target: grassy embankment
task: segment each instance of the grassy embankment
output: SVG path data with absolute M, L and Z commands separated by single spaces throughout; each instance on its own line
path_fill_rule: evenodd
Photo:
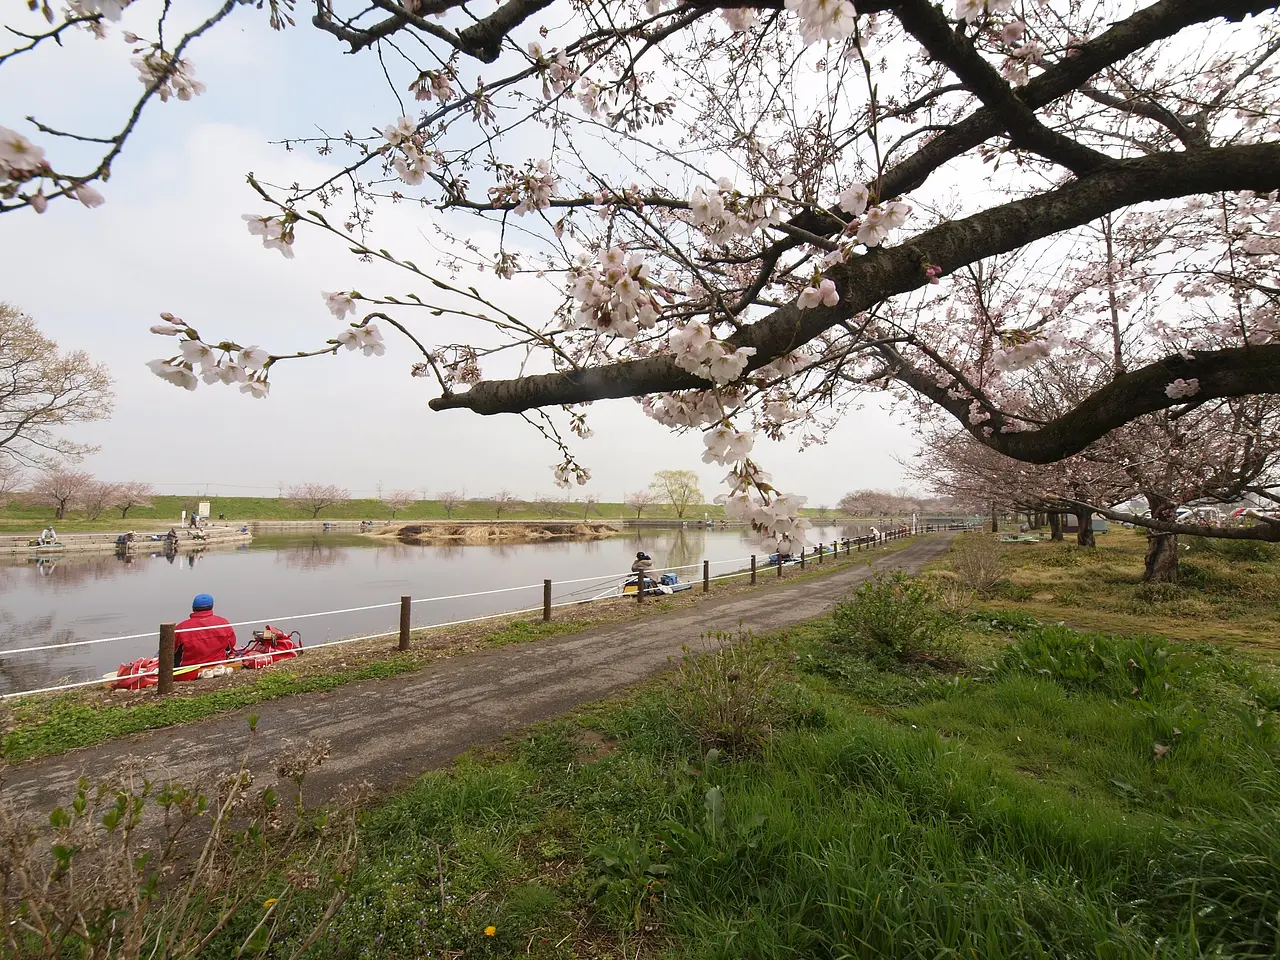
M 411 634 L 411 651 L 396 652 L 392 640 L 369 641 L 309 652 L 296 660 L 282 662 L 265 671 L 243 671 L 226 678 L 177 685 L 175 694 L 160 700 L 153 689 L 131 692 L 86 688 L 14 701 L 9 730 L 0 732 L 0 758 L 13 762 L 52 755 L 136 733 L 191 722 L 272 699 L 333 689 L 347 683 L 394 676 L 415 671 L 441 658 L 512 643 L 531 642 L 675 610 L 743 590 L 764 589 L 822 576 L 884 556 L 911 543 L 909 538 L 883 545 L 874 551 L 808 564 L 804 571 L 789 566 L 780 582 L 774 568 L 761 568 L 755 588 L 744 578 L 712 581 L 710 594 L 702 595 L 701 586 L 663 599 L 648 598 L 642 606 L 630 600 L 609 600 L 575 608 L 572 617 L 561 613 L 549 623 L 515 617 L 440 629 L 415 630 Z
M 312 520 L 312 510 L 290 505 L 279 498 L 253 497 L 163 496 L 154 497 L 150 508 L 134 507 L 123 520 L 118 510 L 109 510 L 96 520 L 86 520 L 82 512 L 71 511 L 66 520 L 56 522 L 59 531 L 82 532 L 173 523 L 184 510 L 192 513 L 201 501 L 209 501 L 213 515 L 225 514 L 229 521 L 274 520 Z M 500 520 L 589 520 L 635 518 L 636 510 L 621 503 L 578 504 L 570 503 L 554 508 L 539 502 L 519 502 L 503 505 Z M 499 520 L 496 504 L 485 501 L 465 501 L 453 507 L 452 516 L 438 500 L 421 500 L 396 512 L 395 521 L 452 520 Z M 0 505 L 0 531 L 17 533 L 36 530 L 53 519 L 53 508 L 26 505 L 13 498 Z M 390 520 L 389 507 L 376 499 L 351 499 L 323 509 L 315 520 Z M 724 519 L 723 509 L 714 503 L 687 508 L 685 520 Z M 642 510 L 642 519 L 679 519 L 671 504 L 651 504 Z M 832 513 L 806 509 L 805 514 L 817 522 L 838 522 Z
M 946 613 L 935 590 L 907 584 L 869 593 L 836 615 L 694 661 L 622 702 L 600 705 L 422 779 L 367 814 L 363 827 L 365 859 L 349 900 L 313 955 L 327 958 L 465 956 L 767 958 L 852 957 L 1110 958 L 1275 957 L 1280 949 L 1280 681 L 1271 650 L 1084 632 L 1035 620 L 1020 605 L 1046 613 L 1094 607 L 1110 617 L 1139 617 L 1131 581 L 1134 535 L 1125 532 L 1091 555 L 1068 561 L 1076 546 L 1010 547 L 1013 587 L 978 610 Z M 1238 628 L 1259 637 L 1270 628 L 1245 626 L 1228 597 L 1258 589 L 1280 573 L 1276 559 L 1230 560 L 1193 547 L 1194 565 L 1235 586 L 1181 587 L 1170 622 L 1194 624 L 1199 637 Z M 1069 604 L 1035 598 L 1059 581 L 1081 599 Z M 295 901 L 289 921 L 305 931 L 319 908 Z M 1259 624 L 1277 616 L 1277 593 L 1253 602 Z M 1011 600 L 1033 580 L 1043 588 Z
M 1118 958 L 1275 957 L 1280 948 L 1280 679 L 1273 650 L 1078 631 L 1031 618 L 1020 605 L 1048 613 L 1095 608 L 1110 617 L 1139 617 L 1135 584 L 1118 579 L 1132 571 L 1134 536 L 1125 532 L 1095 554 L 1067 561 L 1075 546 L 1011 547 L 1012 585 L 980 607 L 966 606 L 945 577 L 868 588 L 829 618 L 711 652 L 621 701 L 598 705 L 426 777 L 365 813 L 361 831 L 364 852 L 349 897 L 308 956 L 324 958 L 455 956 L 767 958 L 851 957 Z M 1201 635 L 1246 625 L 1227 599 L 1280 576 L 1280 564 L 1264 550 L 1247 562 L 1202 554 L 1192 565 L 1234 585 L 1178 588 L 1170 622 L 1196 622 Z M 273 921 L 288 939 L 311 929 L 323 906 L 302 892 Z M 263 911 L 251 903 L 223 934 L 237 944 Z M 1277 616 L 1277 594 L 1253 601 L 1259 624 Z M 1059 581 L 1082 599 L 1065 605 L 1051 595 Z

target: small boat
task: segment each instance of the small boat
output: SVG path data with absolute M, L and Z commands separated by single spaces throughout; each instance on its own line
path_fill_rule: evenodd
M 693 583 L 681 582 L 675 574 L 663 574 L 657 581 L 649 577 L 645 577 L 645 595 L 668 595 L 693 589 Z M 636 596 L 638 586 L 636 577 L 632 577 L 623 583 L 621 590 L 623 596 Z
M 780 556 L 783 565 L 799 564 L 801 561 L 800 555 L 790 554 L 781 555 L 775 552 L 767 557 L 764 566 L 778 566 Z

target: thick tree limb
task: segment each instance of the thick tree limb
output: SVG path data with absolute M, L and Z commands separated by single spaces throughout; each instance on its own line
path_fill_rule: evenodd
M 1280 524 L 1263 517 L 1256 518 L 1264 522 L 1252 526 L 1236 528 L 1162 521 L 1145 518 L 1083 502 L 1064 498 L 1061 502 L 1083 509 L 1089 510 L 1115 522 L 1126 523 L 1161 533 L 1204 537 L 1216 539 L 1253 540 L 1269 542 L 1280 542 Z
M 926 284 L 920 262 L 934 262 L 947 274 L 976 260 L 1002 253 L 1090 221 L 1109 211 L 1136 203 L 1214 191 L 1249 189 L 1264 193 L 1280 187 L 1280 143 L 1229 147 L 1111 162 L 1089 175 L 1041 195 L 1008 203 L 964 219 L 944 223 L 897 247 L 876 249 L 828 272 L 842 295 L 838 306 L 801 311 L 792 302 L 728 338 L 729 345 L 757 348 L 749 368 L 760 367 L 884 300 Z M 1236 396 L 1263 391 L 1265 382 L 1280 391 L 1280 346 L 1205 353 L 1181 366 L 1166 364 L 1163 370 L 1135 371 L 1108 387 L 1090 416 L 1107 413 L 1109 425 L 1096 430 L 1082 419 L 1064 428 L 1051 424 L 1036 433 L 1000 434 L 997 420 L 992 438 L 978 437 L 1011 457 L 1043 463 L 1076 452 L 1117 424 L 1140 414 L 1179 403 L 1163 394 L 1164 386 L 1177 376 L 1200 378 L 1202 396 Z M 466 392 L 432 399 L 433 410 L 463 408 L 487 415 L 545 406 L 709 386 L 706 382 L 679 369 L 665 356 L 582 370 L 479 383 Z M 894 375 L 957 414 L 957 404 L 924 373 L 906 369 Z

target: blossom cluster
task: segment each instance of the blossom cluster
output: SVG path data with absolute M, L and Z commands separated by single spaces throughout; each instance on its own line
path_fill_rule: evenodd
M 0 126 L 0 181 L 8 181 L 14 184 L 45 178 L 51 179 L 55 186 L 62 185 L 68 195 L 73 197 L 90 209 L 99 206 L 105 201 L 101 193 L 87 183 L 64 180 L 54 175 L 45 157 L 45 151 L 16 131 Z M 23 196 L 37 213 L 44 213 L 47 208 L 48 199 L 41 185 L 35 193 Z
M 984 10 L 993 14 L 1000 14 L 1009 12 L 1013 5 L 1013 0 L 957 0 L 956 9 L 956 16 L 971 24 L 978 20 L 982 15 Z
M 785 8 L 796 13 L 800 20 L 801 39 L 807 45 L 819 40 L 840 41 L 854 34 L 856 30 L 856 11 L 852 2 L 848 0 L 785 0 Z
M 131 61 L 138 72 L 140 82 L 149 87 L 156 83 L 155 92 L 166 103 L 172 96 L 182 101 L 188 101 L 206 91 L 203 83 L 194 79 L 194 68 L 191 62 L 180 58 L 176 59 L 170 54 L 154 46 L 150 51 Z
M 294 239 L 294 230 L 292 224 L 281 217 L 250 214 L 243 214 L 242 219 L 246 222 L 248 230 L 252 235 L 261 237 L 263 246 L 268 249 L 278 249 L 285 258 L 292 259 L 294 255 L 292 247 Z
M 584 485 L 590 480 L 591 475 L 589 470 L 570 460 L 566 459 L 554 468 L 554 483 L 563 488 L 569 488 L 575 483 L 580 486 Z
M 1165 393 L 1170 399 L 1176 399 L 1193 396 L 1200 391 L 1200 385 L 1198 379 L 1194 378 L 1186 379 L 1178 378 L 1166 386 Z
M 240 384 L 241 392 L 257 398 L 267 397 L 270 387 L 266 376 L 272 359 L 267 352 L 256 345 L 245 347 L 226 342 L 214 345 L 203 342 L 194 329 L 168 312 L 160 315 L 164 323 L 151 326 L 150 331 L 157 335 L 183 337 L 178 341 L 179 353 L 173 357 L 151 360 L 147 365 L 156 375 L 170 383 L 188 390 L 195 390 L 198 382 L 195 370 L 199 367 L 199 379 L 207 383 Z
M 642 254 L 637 252 L 628 253 L 620 247 L 612 247 L 599 253 L 598 264 L 582 261 L 570 271 L 571 293 L 579 305 L 574 320 L 578 327 L 603 331 L 628 339 L 637 336 L 641 329 L 652 329 L 656 324 L 659 314 L 659 306 L 653 294 L 656 284 L 650 278 L 650 269 Z
M 445 104 L 459 96 L 453 84 L 456 75 L 451 68 L 447 67 L 440 70 L 425 70 L 408 87 L 409 91 L 413 93 L 417 101 L 428 101 L 434 98 Z
M 380 356 L 385 354 L 385 345 L 380 332 L 376 325 L 371 323 L 353 325 L 342 332 L 331 342 L 344 347 L 348 350 L 361 349 L 365 356 Z
M 742 403 L 741 393 L 733 389 L 714 390 L 695 390 L 662 394 L 655 396 L 645 396 L 642 400 L 643 412 L 658 422 L 671 427 L 699 427 L 717 422 Z
M 718 496 L 715 502 L 723 506 L 727 519 L 748 524 L 758 533 L 773 539 L 781 551 L 789 551 L 806 543 L 810 522 L 799 515 L 806 498 L 779 493 L 772 486 L 770 476 L 748 458 L 735 466 L 726 479 L 731 488 L 729 494 Z
M 705 432 L 703 437 L 705 449 L 702 458 L 705 463 L 714 463 L 722 465 L 744 460 L 753 448 L 754 438 L 750 433 L 737 430 L 727 422 L 722 422 Z
M 750 346 L 732 349 L 715 337 L 709 325 L 703 321 L 695 320 L 677 329 L 669 338 L 674 363 L 682 369 L 719 385 L 727 384 L 741 377 L 750 359 L 758 351 Z
M 748 197 L 740 193 L 728 178 L 721 178 L 709 189 L 699 185 L 694 188 L 689 199 L 692 224 L 702 228 L 712 243 L 723 244 L 736 237 L 749 236 L 765 226 L 778 222 L 778 209 L 773 197 L 766 195 Z M 790 199 L 792 195 L 791 186 L 795 179 L 794 175 L 787 175 L 778 186 L 768 191 L 779 199 Z
M 1025 368 L 1039 360 L 1048 358 L 1053 350 L 1063 346 L 1063 341 L 1060 335 L 1051 333 L 1039 338 L 1031 339 L 1006 345 L 995 351 L 992 355 L 991 362 L 994 369 L 1004 372 L 1010 372 Z
M 390 154 L 389 165 L 394 168 L 401 180 L 410 185 L 420 185 L 435 165 L 435 157 L 426 148 L 426 135 L 419 131 L 417 122 L 409 117 L 403 116 L 383 130 L 383 136 L 389 145 L 385 148 Z
M 532 210 L 543 210 L 550 206 L 551 200 L 558 192 L 558 181 L 551 169 L 549 160 L 539 160 L 528 164 L 526 170 L 512 178 L 509 182 L 489 188 L 488 194 L 491 202 L 496 204 L 516 202 L 513 212 L 519 217 Z

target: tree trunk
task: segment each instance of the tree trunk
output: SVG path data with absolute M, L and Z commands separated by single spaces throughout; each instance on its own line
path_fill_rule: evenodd
M 991 531 L 994 535 L 999 532 L 999 526 L 996 505 L 993 501 L 991 505 Z
M 1148 531 L 1148 540 L 1143 578 L 1144 582 L 1155 582 L 1176 583 L 1178 579 L 1179 546 L 1177 534 Z M 1146 494 L 1152 519 L 1168 522 L 1175 522 L 1177 514 L 1177 504 L 1157 495 Z
M 1039 511 L 1034 511 L 1029 514 L 1030 523 L 1029 528 L 1033 530 L 1040 530 L 1044 525 L 1044 514 Z
M 132 504 L 121 507 L 122 514 L 122 519 L 126 519 L 128 510 L 131 508 Z
M 1063 527 L 1062 514 L 1058 512 L 1049 512 L 1048 518 L 1051 534 L 1051 541 L 1056 542 L 1062 542 L 1064 538 L 1063 535 Z
M 55 509 L 55 520 L 61 520 L 64 518 L 65 510 L 65 505 L 58 505 Z
M 1092 523 L 1093 512 L 1089 510 L 1081 510 L 1074 512 L 1078 522 L 1077 544 L 1082 547 L 1095 547 L 1096 543 Z

